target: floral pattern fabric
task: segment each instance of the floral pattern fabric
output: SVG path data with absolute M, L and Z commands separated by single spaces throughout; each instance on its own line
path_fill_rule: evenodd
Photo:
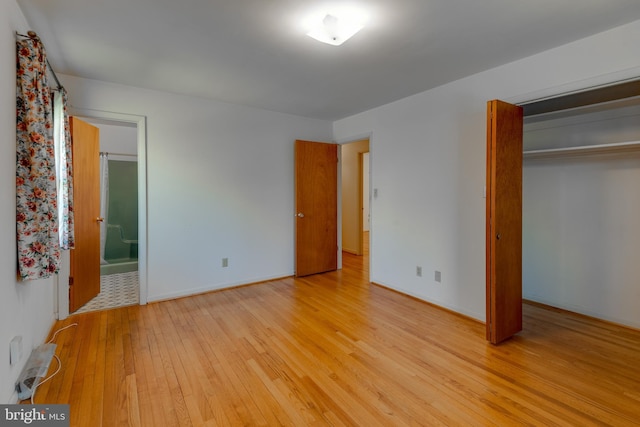
M 45 49 L 38 38 L 30 38 L 17 41 L 17 159 L 16 182 L 18 273 L 23 280 L 47 278 L 58 271 L 60 259 L 60 247 L 59 243 L 54 141 L 53 136 L 53 120 L 50 88 L 47 83 L 47 67 Z
M 55 105 L 61 104 L 62 108 L 60 116 L 61 127 L 59 148 L 60 148 L 61 165 L 58 169 L 59 173 L 58 179 L 60 196 L 59 194 L 59 232 L 61 249 L 66 250 L 74 248 L 74 223 L 73 200 L 73 187 L 72 150 L 69 119 L 67 111 L 67 94 L 65 89 L 60 87 L 57 94 L 61 99 L 61 103 L 55 103 Z

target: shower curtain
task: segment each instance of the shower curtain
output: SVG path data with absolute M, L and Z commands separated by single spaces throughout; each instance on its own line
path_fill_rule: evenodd
M 105 249 L 107 237 L 108 211 L 109 180 L 108 159 L 108 153 L 100 153 L 100 216 L 104 219 L 100 224 L 100 263 L 103 264 L 109 264 L 105 259 Z

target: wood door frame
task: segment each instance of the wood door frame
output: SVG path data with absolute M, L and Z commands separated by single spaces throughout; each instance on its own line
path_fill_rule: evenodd
M 146 116 L 136 115 L 70 107 L 69 114 L 82 119 L 95 119 L 136 125 L 137 131 L 138 192 L 138 238 L 139 242 L 138 253 L 139 293 L 139 305 L 147 305 L 148 297 L 148 262 L 147 258 L 148 244 L 147 205 L 147 177 L 146 148 L 147 144 L 146 137 Z M 69 286 L 70 260 L 69 251 L 62 251 L 60 271 L 57 277 L 56 284 L 57 302 L 56 306 L 57 318 L 61 320 L 69 317 Z

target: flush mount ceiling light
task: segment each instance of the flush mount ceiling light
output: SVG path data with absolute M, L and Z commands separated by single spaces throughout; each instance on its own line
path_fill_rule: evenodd
M 312 15 L 306 20 L 305 25 L 308 31 L 307 35 L 321 42 L 336 46 L 341 45 L 363 28 L 366 22 L 366 18 L 364 14 L 354 8 L 340 7 L 342 8 L 329 8 L 321 10 Z

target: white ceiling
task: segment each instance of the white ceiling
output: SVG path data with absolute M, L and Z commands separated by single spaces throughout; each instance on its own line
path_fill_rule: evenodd
M 509 62 L 627 23 L 640 19 L 640 0 L 365 0 L 353 2 L 368 8 L 371 19 L 369 25 L 340 47 L 324 45 L 308 37 L 298 23 L 307 12 L 325 2 L 314 0 L 17 0 L 29 22 L 45 43 L 52 67 L 59 73 L 140 87 L 198 96 L 305 116 L 332 120 L 348 116 L 428 89 L 465 76 Z

